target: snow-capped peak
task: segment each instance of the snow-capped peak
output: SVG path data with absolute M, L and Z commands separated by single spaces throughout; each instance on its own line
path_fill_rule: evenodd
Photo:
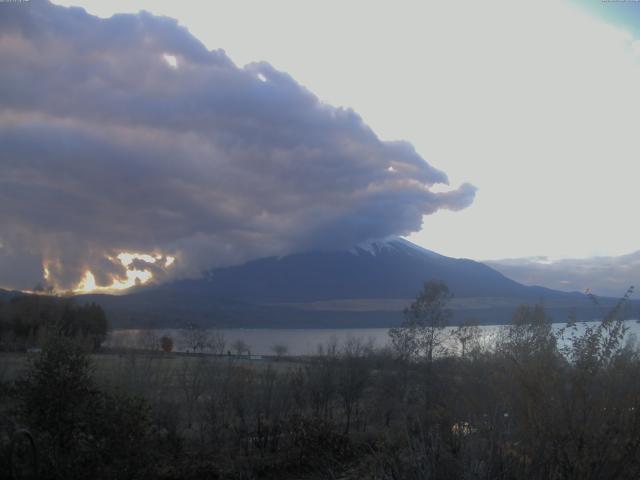
M 349 250 L 350 253 L 357 255 L 364 253 L 367 253 L 375 256 L 376 255 L 383 250 L 387 248 L 394 248 L 392 243 L 400 237 L 391 236 L 381 239 L 367 240 L 356 245 Z
M 367 254 L 375 256 L 383 252 L 393 251 L 406 253 L 409 252 L 418 253 L 422 255 L 426 254 L 435 256 L 439 256 L 435 252 L 425 249 L 408 241 L 403 238 L 396 236 L 390 236 L 381 239 L 367 240 L 369 241 L 362 242 L 349 249 L 349 252 L 355 255 Z

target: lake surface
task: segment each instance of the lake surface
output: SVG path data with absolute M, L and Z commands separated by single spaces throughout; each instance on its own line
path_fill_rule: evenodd
M 371 344 L 377 348 L 381 348 L 389 344 L 388 328 L 353 328 L 351 329 L 223 329 L 215 330 L 224 336 L 227 350 L 233 351 L 232 344 L 240 340 L 246 343 L 252 355 L 273 355 L 273 345 L 283 345 L 287 347 L 289 355 L 309 355 L 316 354 L 320 345 L 326 349 L 327 345 L 337 344 L 338 349 L 351 339 L 358 339 Z M 151 348 L 158 345 L 159 338 L 164 335 L 172 337 L 174 344 L 174 351 L 187 351 L 183 331 L 176 329 L 143 330 L 135 329 L 124 329 L 111 332 L 106 343 L 108 347 L 143 348 Z M 499 332 L 505 326 L 489 325 L 480 327 L 482 334 L 481 342 L 491 343 Z M 640 324 L 635 320 L 626 321 L 630 334 L 640 338 Z M 563 323 L 556 323 L 553 328 L 559 329 L 567 325 Z M 448 327 L 444 333 L 450 333 L 456 327 Z M 598 322 L 588 322 L 594 325 Z

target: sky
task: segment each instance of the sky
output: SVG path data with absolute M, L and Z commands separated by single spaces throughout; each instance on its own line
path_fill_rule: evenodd
M 65 287 L 117 284 L 148 270 L 155 275 L 192 275 L 204 268 L 319 246 L 342 246 L 377 236 L 400 235 L 444 255 L 477 259 L 534 258 L 558 259 L 624 255 L 638 250 L 640 231 L 634 221 L 640 142 L 636 141 L 640 95 L 640 16 L 633 2 L 491 2 L 249 1 L 55 1 L 60 5 L 77 5 L 105 19 L 118 12 L 135 14 L 143 10 L 177 19 L 178 23 L 145 15 L 121 15 L 99 25 L 77 11 L 45 10 L 41 15 L 26 14 L 13 5 L 14 25 L 30 15 L 31 26 L 18 35 L 0 37 L 0 62 L 14 67 L 1 73 L 0 126 L 14 150 L 33 159 L 27 169 L 0 155 L 0 161 L 14 168 L 0 214 L 15 227 L 0 236 L 0 266 L 13 273 L 4 282 L 24 286 L 43 273 Z M 54 167 L 66 173 L 55 178 L 39 158 L 63 147 L 73 153 Z M 38 171 L 56 193 L 27 192 Z M 234 121 L 212 118 L 210 108 L 231 110 Z M 51 214 L 70 218 L 63 229 L 51 227 Z M 77 186 L 99 174 L 101 180 L 84 191 Z M 26 197 L 39 199 L 20 211 L 15 205 Z M 118 254 L 139 255 L 125 266 Z M 100 215 L 105 223 L 92 226 L 90 215 Z M 76 213 L 78 202 L 88 208 Z M 60 209 L 43 213 L 43 206 Z M 37 0 L 29 8 L 42 8 Z

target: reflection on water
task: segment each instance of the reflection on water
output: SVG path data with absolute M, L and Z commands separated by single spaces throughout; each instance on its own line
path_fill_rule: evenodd
M 274 345 L 285 345 L 289 355 L 307 355 L 317 353 L 319 345 L 337 344 L 338 348 L 350 339 L 359 339 L 371 344 L 376 348 L 381 348 L 389 344 L 388 328 L 352 328 L 350 329 L 222 329 L 216 331 L 223 334 L 226 344 L 225 350 L 233 351 L 232 345 L 240 340 L 246 344 L 251 354 L 258 355 L 272 355 Z M 132 348 L 159 349 L 159 339 L 164 335 L 170 336 L 174 342 L 174 351 L 188 351 L 188 346 L 181 331 L 177 329 L 167 329 L 149 330 L 130 329 L 126 330 L 113 330 L 108 339 L 106 345 L 113 348 Z M 481 343 L 488 345 L 492 344 L 503 325 L 480 326 L 481 334 Z M 630 335 L 640 336 L 640 322 L 630 320 L 626 322 Z M 558 330 L 567 324 L 561 323 L 556 323 L 553 328 Z M 451 333 L 456 327 L 449 327 L 445 329 L 445 334 Z M 450 347 L 455 348 L 452 339 Z

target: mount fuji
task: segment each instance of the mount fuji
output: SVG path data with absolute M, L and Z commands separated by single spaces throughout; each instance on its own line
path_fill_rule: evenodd
M 470 319 L 486 324 L 506 323 L 519 304 L 543 302 L 548 311 L 559 321 L 564 321 L 571 312 L 586 320 L 598 316 L 587 297 L 580 293 L 567 293 L 536 286 L 524 286 L 484 264 L 473 260 L 445 257 L 398 237 L 361 244 L 347 250 L 335 251 L 317 251 L 254 260 L 241 265 L 216 269 L 204 273 L 201 278 L 184 280 L 143 288 L 126 295 L 82 295 L 79 300 L 97 301 L 105 307 L 117 326 L 176 326 L 188 322 L 229 327 L 384 327 L 396 325 L 402 320 L 402 312 L 418 294 L 426 280 L 445 281 L 454 297 L 451 304 L 455 322 Z

